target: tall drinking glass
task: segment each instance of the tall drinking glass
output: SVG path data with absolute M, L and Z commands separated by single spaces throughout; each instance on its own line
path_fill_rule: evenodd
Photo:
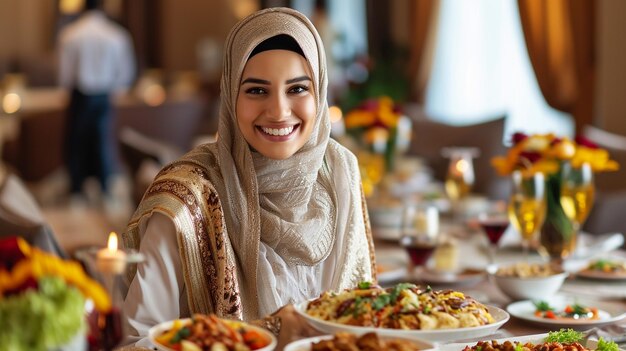
M 566 215 L 572 222 L 574 232 L 571 238 L 563 243 L 561 250 L 561 257 L 565 257 L 572 253 L 575 249 L 577 236 L 580 228 L 587 218 L 594 202 L 595 192 L 592 169 L 590 163 L 584 163 L 578 168 L 574 168 L 569 163 L 563 165 L 562 172 L 560 195 L 560 203 Z
M 402 236 L 399 243 L 405 248 L 410 258 L 410 265 L 411 271 L 415 271 L 418 279 L 423 268 L 426 264 L 436 248 L 439 229 L 439 223 L 438 210 L 434 207 L 423 207 L 413 204 L 409 204 L 404 207 L 402 223 Z
M 529 247 L 537 242 L 539 231 L 546 217 L 546 200 L 545 177 L 543 173 L 538 172 L 532 175 L 528 176 L 519 171 L 515 171 L 512 176 L 513 187 L 509 203 L 508 210 L 510 219 L 513 224 L 522 237 L 522 245 L 525 259 L 528 260 Z

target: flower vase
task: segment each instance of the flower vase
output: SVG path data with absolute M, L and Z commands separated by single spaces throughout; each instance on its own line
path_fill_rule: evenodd
M 557 173 L 549 176 L 546 181 L 546 217 L 540 233 L 541 251 L 554 262 L 561 262 L 572 254 L 576 250 L 577 234 L 571 221 L 566 215 L 560 203 L 561 181 L 560 175 Z

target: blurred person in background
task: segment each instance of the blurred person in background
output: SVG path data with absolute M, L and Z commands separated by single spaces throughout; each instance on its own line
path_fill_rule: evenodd
M 70 179 L 70 189 L 72 201 L 82 199 L 83 182 L 90 176 L 96 176 L 100 183 L 102 192 L 107 199 L 110 195 L 110 180 L 115 171 L 115 151 L 113 133 L 113 121 L 111 95 L 117 90 L 127 87 L 132 82 L 135 72 L 135 64 L 132 40 L 128 32 L 110 19 L 100 10 L 100 0 L 85 0 L 84 13 L 74 22 L 66 26 L 59 35 L 59 81 L 61 86 L 69 90 L 71 94 L 66 125 L 66 143 L 65 148 L 66 164 Z

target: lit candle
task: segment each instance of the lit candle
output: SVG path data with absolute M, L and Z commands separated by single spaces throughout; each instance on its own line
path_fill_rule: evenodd
M 116 232 L 111 232 L 108 239 L 107 247 L 98 251 L 97 258 L 97 267 L 99 271 L 103 273 L 120 274 L 124 271 L 126 264 L 126 255 L 124 251 L 118 249 L 118 240 Z

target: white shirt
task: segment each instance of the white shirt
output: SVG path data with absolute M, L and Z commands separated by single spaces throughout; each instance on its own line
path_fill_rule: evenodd
M 135 73 L 135 65 L 131 39 L 127 31 L 120 26 L 107 19 L 103 13 L 94 10 L 85 13 L 79 19 L 62 30 L 59 44 L 60 54 L 59 81 L 60 85 L 66 88 L 76 88 L 86 94 L 104 94 L 129 85 Z

